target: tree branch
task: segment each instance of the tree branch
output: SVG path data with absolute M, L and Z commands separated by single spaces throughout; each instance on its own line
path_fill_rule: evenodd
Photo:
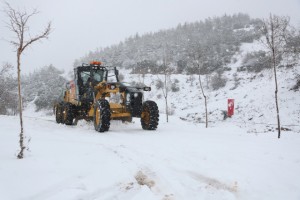
M 23 51 L 31 44 L 43 38 L 46 38 L 46 40 L 51 32 L 51 22 L 49 22 L 47 27 L 45 29 L 43 33 L 42 34 L 35 37 L 26 42 L 25 43 L 23 47 L 22 46 L 21 51 Z

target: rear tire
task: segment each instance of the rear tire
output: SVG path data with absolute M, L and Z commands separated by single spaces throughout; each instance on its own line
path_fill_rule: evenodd
M 66 104 L 64 105 L 62 110 L 64 111 L 62 113 L 63 123 L 67 125 L 72 125 L 73 123 L 74 115 L 72 105 L 68 103 L 69 104 Z
M 143 129 L 146 130 L 156 130 L 158 125 L 159 119 L 159 112 L 157 104 L 153 101 L 145 101 L 142 106 L 141 123 Z
M 109 102 L 107 100 L 103 99 L 97 101 L 95 106 L 94 109 L 94 126 L 96 131 L 100 132 L 104 132 L 109 130 L 110 126 L 110 119 L 111 115 Z
M 61 104 L 57 104 L 55 107 L 55 111 L 56 121 L 58 123 L 63 123 L 62 114 L 62 105 Z

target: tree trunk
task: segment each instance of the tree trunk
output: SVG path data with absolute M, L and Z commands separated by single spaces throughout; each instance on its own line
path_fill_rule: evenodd
M 271 47 L 272 52 L 273 66 L 274 71 L 275 87 L 275 98 L 276 108 L 277 116 L 278 134 L 278 139 L 280 138 L 281 134 L 280 118 L 279 113 L 278 96 L 278 85 L 277 78 L 276 61 L 276 54 L 275 39 L 274 34 L 275 36 L 275 30 L 274 23 L 271 16 L 271 39 L 272 49 Z
M 200 72 L 200 66 L 198 63 L 199 73 L 199 81 L 201 90 L 205 101 L 205 110 L 206 124 L 206 128 L 208 128 L 208 120 L 207 105 L 207 98 L 204 92 L 204 90 L 202 84 Z
M 207 105 L 207 98 L 205 94 L 204 96 L 205 102 L 205 106 L 206 120 L 206 128 L 208 128 L 208 118 Z
M 165 101 L 166 105 L 166 120 L 168 123 L 168 114 L 169 116 L 168 112 L 169 114 L 168 107 L 168 101 L 166 97 Z
M 273 67 L 274 71 L 275 85 L 275 99 L 276 107 L 277 117 L 278 133 L 278 139 L 279 139 L 281 135 L 281 131 L 280 118 L 279 112 L 278 97 L 278 84 L 277 79 L 276 64 L 275 51 L 274 48 L 272 53 L 273 55 Z
M 165 72 L 165 95 L 166 109 L 166 120 L 168 124 L 169 111 L 168 108 L 168 95 L 167 80 L 167 75 Z
M 24 152 L 25 148 L 24 143 L 23 123 L 22 108 L 22 103 L 21 86 L 20 67 L 20 63 L 21 51 L 19 48 L 17 55 L 17 64 L 18 82 L 18 92 L 19 104 L 19 108 L 20 124 L 21 128 L 19 136 L 20 137 L 19 139 L 20 151 L 17 157 L 18 159 L 22 159 L 24 156 Z

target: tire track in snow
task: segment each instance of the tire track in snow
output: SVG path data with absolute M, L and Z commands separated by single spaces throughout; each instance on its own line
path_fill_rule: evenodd
M 231 185 L 224 183 L 216 179 L 212 178 L 199 174 L 195 172 L 190 171 L 188 172 L 187 172 L 192 178 L 200 181 L 201 182 L 205 183 L 210 186 L 218 190 L 224 190 L 234 194 L 238 192 L 238 187 L 237 182 L 235 182 Z
M 135 177 L 139 185 L 146 185 L 154 194 L 158 196 L 162 196 L 162 199 L 166 199 L 170 200 L 177 199 L 184 199 L 184 197 L 177 193 L 176 188 L 180 185 L 184 191 L 200 192 L 198 191 L 193 191 L 188 183 L 198 182 L 199 184 L 195 184 L 194 187 L 197 185 L 203 185 L 205 190 L 204 193 L 213 193 L 219 195 L 227 193 L 227 199 L 239 199 L 238 189 L 238 185 L 236 181 L 234 181 L 231 183 L 226 183 L 214 178 L 206 176 L 194 171 L 187 171 L 183 173 L 181 168 L 176 167 L 172 166 L 172 163 L 180 163 L 182 159 L 185 159 L 184 155 L 179 155 L 184 157 L 176 159 L 171 159 L 170 163 L 162 157 L 151 153 L 147 154 L 141 152 L 123 145 L 113 151 L 121 158 L 127 161 L 125 162 L 134 162 L 136 166 L 140 170 L 136 173 Z M 177 181 L 178 185 L 174 186 L 174 180 L 172 181 L 168 180 L 169 177 L 177 177 Z
M 125 181 L 127 180 L 121 180 L 110 186 L 104 188 L 102 187 L 94 189 L 91 191 L 85 191 L 84 194 L 77 195 L 73 200 L 91 200 L 102 199 L 100 200 L 107 199 L 107 200 L 114 199 L 131 199 L 136 195 L 135 192 L 137 192 L 139 183 L 132 182 L 135 180 L 133 176 L 132 175 L 132 179 L 127 182 Z M 122 145 L 99 144 L 96 144 L 116 158 L 120 160 L 120 161 L 124 167 L 124 169 L 126 169 L 131 173 L 132 171 L 136 171 L 139 165 L 137 165 L 134 161 L 133 155 L 129 156 L 128 157 L 128 153 L 121 153 L 120 149 L 126 149 L 126 146 Z
M 135 149 L 129 148 L 124 145 L 120 145 L 113 148 L 107 148 L 114 152 L 117 157 L 122 160 L 129 165 L 135 165 L 135 168 L 130 171 L 134 171 L 133 177 L 135 178 L 136 184 L 134 185 L 147 186 L 152 193 L 156 196 L 160 196 L 164 200 L 171 200 L 175 199 L 174 190 L 169 187 L 170 185 L 168 179 L 162 180 L 162 176 L 160 172 L 153 165 L 153 163 L 160 163 L 162 162 L 157 160 L 153 161 L 155 158 L 154 154 L 150 153 L 148 156 L 140 152 Z

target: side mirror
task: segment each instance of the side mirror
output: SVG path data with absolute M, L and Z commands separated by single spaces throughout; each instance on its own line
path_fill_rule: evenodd
M 151 91 L 151 87 L 144 87 L 143 90 L 146 91 Z

